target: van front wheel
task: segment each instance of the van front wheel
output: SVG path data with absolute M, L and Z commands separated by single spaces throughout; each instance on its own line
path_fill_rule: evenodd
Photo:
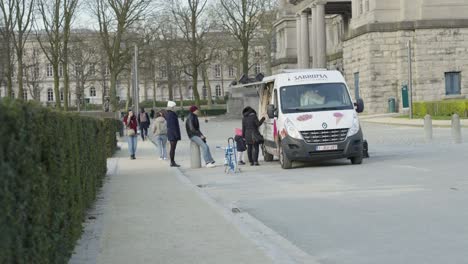
M 353 165 L 357 165 L 362 164 L 363 158 L 363 154 L 359 154 L 361 155 L 353 157 L 350 158 L 351 162 Z
M 292 161 L 288 158 L 286 154 L 284 152 L 280 142 L 279 147 L 279 158 L 281 166 L 284 169 L 288 169 L 292 168 Z

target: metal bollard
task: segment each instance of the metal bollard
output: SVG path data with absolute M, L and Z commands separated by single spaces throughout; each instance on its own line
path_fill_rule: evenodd
M 190 145 L 191 153 L 191 168 L 193 169 L 197 168 L 201 168 L 201 159 L 200 148 L 197 144 L 192 141 L 191 141 Z
M 461 129 L 460 118 L 458 114 L 454 114 L 452 117 L 451 126 L 452 135 L 454 142 L 458 144 L 462 142 Z
M 424 118 L 424 123 L 425 139 L 426 143 L 427 143 L 431 142 L 433 137 L 432 120 L 431 116 L 428 113 Z

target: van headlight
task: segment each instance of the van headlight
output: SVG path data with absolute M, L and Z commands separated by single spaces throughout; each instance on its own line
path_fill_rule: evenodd
M 292 122 L 288 119 L 286 119 L 284 124 L 288 135 L 292 137 L 292 138 L 299 139 L 303 139 L 302 135 L 300 133 L 295 127 Z
M 353 120 L 351 128 L 348 130 L 347 137 L 353 136 L 354 135 L 358 133 L 360 128 L 359 119 L 358 120 L 357 114 L 354 113 L 353 116 Z

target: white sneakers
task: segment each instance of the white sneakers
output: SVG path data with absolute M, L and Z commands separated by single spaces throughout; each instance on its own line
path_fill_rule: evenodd
M 206 168 L 212 168 L 216 167 L 215 163 L 208 163 L 210 164 L 206 164 Z

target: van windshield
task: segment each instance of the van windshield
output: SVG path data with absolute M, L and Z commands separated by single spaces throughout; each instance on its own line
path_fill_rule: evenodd
M 339 110 L 354 109 L 353 105 L 348 93 L 346 86 L 342 83 L 322 83 L 318 84 L 309 84 L 290 86 L 285 86 L 280 88 L 281 108 L 283 113 L 288 113 L 307 112 L 318 111 Z

